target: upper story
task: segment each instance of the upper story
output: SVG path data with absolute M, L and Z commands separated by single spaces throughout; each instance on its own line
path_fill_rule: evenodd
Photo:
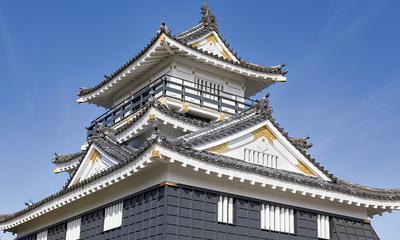
M 286 81 L 284 65 L 268 66 L 262 66 L 246 62 L 238 56 L 220 35 L 215 17 L 205 4 L 202 8 L 202 17 L 197 25 L 177 35 L 172 35 L 166 24 L 162 23 L 157 34 L 143 50 L 96 86 L 89 88 L 81 88 L 78 95 L 77 103 L 91 103 L 106 108 L 106 112 L 93 121 L 88 129 L 90 136 L 98 123 L 108 127 L 118 128 L 125 124 L 124 120 L 133 115 L 150 99 L 164 97 L 171 99 L 169 107 L 185 112 L 190 115 L 209 121 L 219 120 L 222 114 L 227 117 L 240 112 L 253 105 L 256 101 L 250 98 L 276 82 L 282 82 Z M 183 109 L 178 109 L 178 103 L 185 103 Z

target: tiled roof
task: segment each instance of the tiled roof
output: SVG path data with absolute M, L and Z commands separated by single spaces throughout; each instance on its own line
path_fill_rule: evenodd
M 247 110 L 230 118 L 226 121 L 213 124 L 207 127 L 195 132 L 187 134 L 181 137 L 187 144 L 194 146 L 204 144 L 214 140 L 220 139 L 231 135 L 240 131 L 251 127 L 268 119 L 292 145 L 299 151 L 315 166 L 321 171 L 335 181 L 336 177 L 332 174 L 306 152 L 310 145 L 304 140 L 299 140 L 299 139 L 290 137 L 288 133 L 282 128 L 272 116 L 272 109 L 267 98 L 265 98 Z
M 53 159 L 52 158 L 52 163 L 57 164 L 66 163 L 76 159 L 82 159 L 86 152 L 87 151 L 79 151 L 79 152 L 68 154 L 61 154 L 55 153 L 55 155 Z
M 206 127 L 206 126 L 210 125 L 210 123 L 191 117 L 183 113 L 174 112 L 164 105 L 160 104 L 158 100 L 153 100 L 155 101 L 147 102 L 144 107 L 139 110 L 136 114 L 136 118 L 135 118 L 131 120 L 126 124 L 116 130 L 115 135 L 119 135 L 125 131 L 130 127 L 144 115 L 149 111 L 151 107 L 154 107 L 161 112 L 174 118 L 188 123 L 194 125 L 202 127 Z
M 112 153 L 108 152 L 108 154 L 112 154 L 117 157 L 120 163 L 109 168 L 91 177 L 69 187 L 67 187 L 56 193 L 20 211 L 4 216 L 0 222 L 4 222 L 30 211 L 54 199 L 79 188 L 100 178 L 116 170 L 125 166 L 135 160 L 153 144 L 159 144 L 174 151 L 184 155 L 190 157 L 213 164 L 270 177 L 296 183 L 338 192 L 370 199 L 400 201 L 400 189 L 385 189 L 368 187 L 338 179 L 335 181 L 326 181 L 322 179 L 283 170 L 271 168 L 243 161 L 236 159 L 211 153 L 207 151 L 197 150 L 192 147 L 181 139 L 172 141 L 163 137 L 159 134 L 153 134 L 151 138 L 144 142 L 144 144 L 133 152 L 125 147 L 117 144 L 111 140 L 111 143 L 106 140 L 99 145 L 107 145 L 101 150 L 108 151 L 111 149 Z
M 89 145 L 93 144 L 109 156 L 120 163 L 127 162 L 137 150 L 127 145 L 123 145 L 118 143 L 113 137 L 114 133 L 110 134 L 112 131 L 111 129 L 104 127 L 99 127 L 97 131 L 94 135 L 90 137 L 88 143 Z M 71 182 L 80 166 L 81 162 L 80 162 L 76 169 L 71 173 L 69 178 L 64 185 L 63 189 L 67 188 Z
M 110 75 L 109 76 L 105 76 L 105 79 L 95 86 L 90 88 L 85 88 L 81 87 L 77 94 L 79 96 L 83 96 L 92 92 L 93 92 L 109 82 L 116 76 L 124 70 L 131 64 L 142 56 L 157 40 L 161 35 L 164 31 L 159 31 L 156 36 L 152 38 L 145 48 L 141 50 L 141 51 L 115 71 Z
M 233 158 L 216 154 L 206 151 L 196 150 L 183 142 L 166 140 L 168 139 L 164 139 L 161 143 L 164 146 L 188 156 L 214 164 L 220 165 L 226 167 L 258 174 L 291 182 L 302 184 L 352 195 L 371 199 L 388 200 L 400 200 L 400 189 L 388 189 L 374 188 L 352 183 L 344 180 L 338 179 L 335 181 L 326 181 L 322 179 L 280 169 L 271 168 L 260 165 L 247 162 Z
M 0 222 L 5 220 L 9 215 L 7 214 L 0 214 Z
M 80 88 L 77 94 L 79 96 L 83 96 L 91 93 L 95 91 L 111 81 L 115 77 L 123 71 L 130 65 L 142 56 L 158 39 L 162 34 L 165 34 L 176 41 L 188 47 L 201 53 L 209 56 L 238 66 L 257 71 L 267 73 L 284 75 L 288 72 L 283 69 L 284 64 L 276 66 L 263 66 L 247 62 L 241 59 L 229 45 L 222 37 L 220 37 L 223 42 L 226 46 L 239 61 L 238 62 L 231 60 L 225 59 L 224 57 L 216 55 L 207 51 L 202 50 L 194 46 L 189 45 L 188 42 L 193 38 L 207 34 L 211 31 L 215 30 L 215 26 L 214 23 L 210 23 L 209 20 L 204 20 L 204 14 L 203 17 L 199 24 L 192 28 L 176 36 L 172 36 L 169 29 L 163 23 L 155 37 L 153 37 L 149 44 L 136 55 L 115 71 L 95 86 L 90 88 Z

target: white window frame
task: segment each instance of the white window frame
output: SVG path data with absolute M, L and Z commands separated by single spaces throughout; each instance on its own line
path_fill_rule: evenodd
M 80 232 L 81 222 L 81 218 L 78 218 L 68 222 L 67 225 L 66 236 L 66 240 L 76 240 L 80 238 Z
M 46 230 L 43 231 L 36 234 L 36 240 L 47 240 L 48 231 Z
M 220 195 L 219 197 L 218 195 L 218 222 L 224 223 L 233 224 L 234 214 L 233 198 L 231 197 L 224 196 Z
M 261 218 L 261 229 L 273 231 L 283 232 L 287 233 L 294 234 L 295 230 L 294 229 L 294 210 L 289 208 L 281 207 L 273 205 L 265 204 L 261 204 L 261 212 L 260 210 Z
M 317 214 L 317 224 L 318 238 L 321 239 L 330 239 L 330 220 L 329 216 L 320 214 Z
M 122 225 L 123 213 L 123 202 L 119 202 L 121 203 L 115 204 L 106 208 L 105 209 L 105 214 L 103 231 L 107 231 L 121 226 Z

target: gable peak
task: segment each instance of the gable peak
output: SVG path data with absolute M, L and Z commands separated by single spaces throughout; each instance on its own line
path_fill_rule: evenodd
M 201 7 L 201 11 L 202 17 L 199 22 L 200 23 L 202 23 L 206 25 L 216 32 L 218 32 L 218 26 L 215 15 L 213 14 L 207 4 L 206 3 Z

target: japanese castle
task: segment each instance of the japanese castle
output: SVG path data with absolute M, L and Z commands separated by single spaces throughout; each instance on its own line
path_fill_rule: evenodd
M 268 96 L 254 101 L 249 99 L 274 84 L 286 81 L 284 65 L 262 66 L 246 62 L 230 47 L 220 33 L 216 18 L 205 4 L 201 9 L 201 20 L 193 27 L 176 35 L 163 23 L 156 35 L 143 50 L 95 86 L 79 89 L 77 102 L 94 104 L 106 108 L 105 113 L 92 121 L 87 129 L 87 139 L 76 153 L 55 155 L 52 161 L 55 166 L 54 173 L 69 174 L 69 179 L 61 190 L 17 212 L 0 216 L 0 230 L 17 234 L 19 240 L 134 239 L 297 239 L 346 239 L 370 240 L 379 239 L 371 224 L 373 216 L 400 209 L 400 190 L 372 188 L 337 178 L 307 153 L 311 145 L 306 138 L 296 138 L 289 135 L 274 118 Z

